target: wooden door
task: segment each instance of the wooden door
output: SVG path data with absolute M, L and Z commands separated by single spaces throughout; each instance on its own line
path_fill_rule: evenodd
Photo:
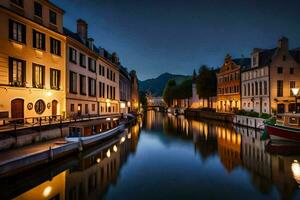
M 15 99 L 11 101 L 11 117 L 14 118 L 24 118 L 24 100 L 22 99 Z
M 55 100 L 53 100 L 52 103 L 52 116 L 56 116 L 57 114 L 57 106 L 58 102 Z

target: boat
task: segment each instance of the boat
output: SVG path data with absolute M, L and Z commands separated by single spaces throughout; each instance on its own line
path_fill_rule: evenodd
M 118 118 L 105 118 L 103 119 L 99 119 L 93 120 L 86 122 L 80 122 L 69 126 L 69 134 L 67 138 L 66 136 L 66 141 L 71 142 L 80 142 L 83 146 L 92 144 L 99 141 L 110 137 L 125 129 L 125 123 L 120 123 L 120 119 Z
M 287 155 L 298 155 L 300 151 L 300 143 L 295 142 L 281 141 L 273 141 L 269 140 L 266 145 L 266 151 L 272 154 Z
M 265 123 L 265 129 L 268 135 L 272 141 L 285 141 L 296 142 L 300 142 L 300 114 L 288 113 L 284 114 L 278 114 L 275 123 Z

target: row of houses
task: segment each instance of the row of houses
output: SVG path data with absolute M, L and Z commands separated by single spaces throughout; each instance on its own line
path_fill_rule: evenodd
M 138 110 L 138 85 L 137 76 L 135 71 L 128 72 L 126 68 L 122 66 L 116 53 L 110 53 L 102 47 L 97 46 L 88 33 L 88 24 L 82 19 L 77 20 L 77 30 L 73 31 L 63 27 L 63 18 L 65 11 L 48 0 L 0 0 L 0 7 L 0 91 L 0 117 L 13 118 L 21 118 L 60 115 L 67 117 L 82 115 L 104 115 L 116 113 L 125 113 Z
M 217 74 L 217 104 L 216 109 L 221 112 L 231 112 L 242 109 L 249 111 L 253 110 L 258 113 L 266 113 L 270 114 L 292 112 L 296 110 L 295 96 L 292 92 L 292 88 L 300 88 L 300 48 L 290 49 L 288 45 L 288 38 L 282 37 L 278 42 L 277 47 L 270 49 L 254 48 L 251 54 L 251 58 L 246 58 L 234 59 L 227 55 L 222 66 Z

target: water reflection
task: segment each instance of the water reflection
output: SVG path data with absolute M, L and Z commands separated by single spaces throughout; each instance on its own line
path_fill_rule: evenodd
M 182 116 L 177 117 L 156 112 L 147 112 L 144 119 L 142 128 L 140 123 L 132 127 L 119 136 L 74 157 L 63 160 L 45 168 L 37 169 L 24 175 L 20 175 L 0 181 L 0 199 L 98 199 L 102 198 L 111 199 L 194 199 L 200 196 L 205 199 L 295 199 L 300 198 L 299 188 L 300 180 L 300 155 L 286 156 L 270 154 L 266 152 L 264 141 L 260 139 L 261 133 L 254 130 L 234 126 L 216 121 L 198 121 L 191 119 L 187 119 Z

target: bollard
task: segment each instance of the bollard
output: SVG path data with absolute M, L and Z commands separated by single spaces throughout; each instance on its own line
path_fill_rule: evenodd
M 53 150 L 51 146 L 49 146 L 49 160 L 53 160 L 54 155 L 53 154 Z

